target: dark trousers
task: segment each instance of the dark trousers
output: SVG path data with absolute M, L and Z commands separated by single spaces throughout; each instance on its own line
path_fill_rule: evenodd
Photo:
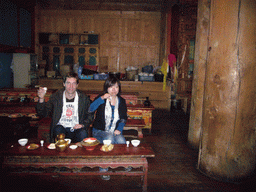
M 61 125 L 57 125 L 54 129 L 54 138 L 57 138 L 57 135 L 61 133 L 64 133 L 65 134 L 65 138 L 67 138 L 71 139 L 71 142 L 74 143 L 82 141 L 83 139 L 88 137 L 88 135 L 87 131 L 83 128 L 79 129 L 75 129 L 73 133 L 72 131 L 71 133 L 70 128 L 65 128 Z

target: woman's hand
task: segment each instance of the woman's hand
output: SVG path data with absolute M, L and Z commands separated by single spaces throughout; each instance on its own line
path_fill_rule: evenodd
M 115 130 L 114 133 L 115 136 L 120 135 L 122 133 L 118 130 Z
M 110 97 L 111 99 L 111 95 L 108 93 L 107 93 L 102 96 L 100 97 L 103 99 L 110 99 L 111 101 Z
M 82 124 L 77 124 L 72 128 L 76 129 L 80 129 L 84 127 L 84 125 Z

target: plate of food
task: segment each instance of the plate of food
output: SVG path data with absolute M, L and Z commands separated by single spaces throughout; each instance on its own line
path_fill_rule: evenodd
M 33 119 L 39 119 L 39 115 L 38 117 L 36 113 L 30 113 L 26 115 L 28 116 L 26 117 L 29 117 Z
M 103 145 L 100 149 L 101 151 L 108 152 L 113 150 L 114 146 L 115 145 L 112 144 L 108 145 Z
M 55 143 L 52 143 L 48 145 L 47 148 L 50 149 L 56 149 Z
M 23 117 L 23 115 L 19 113 L 12 113 L 14 114 L 10 114 L 9 117 L 10 118 L 16 118 Z
M 34 150 L 38 148 L 39 148 L 39 144 L 32 143 L 28 145 L 27 148 L 29 150 Z

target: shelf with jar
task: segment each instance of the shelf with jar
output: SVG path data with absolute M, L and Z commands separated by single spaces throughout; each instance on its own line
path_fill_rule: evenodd
M 99 62 L 99 34 L 71 34 L 43 33 L 39 33 L 39 61 L 46 60 L 46 65 L 44 69 L 48 71 L 55 71 L 57 76 L 61 76 L 61 66 L 66 65 L 70 66 L 71 69 L 74 64 L 79 64 L 79 66 L 89 65 L 93 66 L 97 66 Z
M 39 44 L 61 45 L 99 45 L 99 34 L 88 33 L 80 34 L 73 34 L 55 33 L 39 33 Z

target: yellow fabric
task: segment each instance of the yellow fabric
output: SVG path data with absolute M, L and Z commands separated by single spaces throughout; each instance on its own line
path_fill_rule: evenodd
M 163 84 L 163 91 L 165 91 L 166 87 L 166 81 L 168 68 L 168 64 L 166 58 L 165 60 L 164 58 L 163 63 L 161 67 L 161 70 L 164 75 Z
M 178 75 L 177 67 L 175 65 L 174 67 L 174 83 L 176 83 Z

